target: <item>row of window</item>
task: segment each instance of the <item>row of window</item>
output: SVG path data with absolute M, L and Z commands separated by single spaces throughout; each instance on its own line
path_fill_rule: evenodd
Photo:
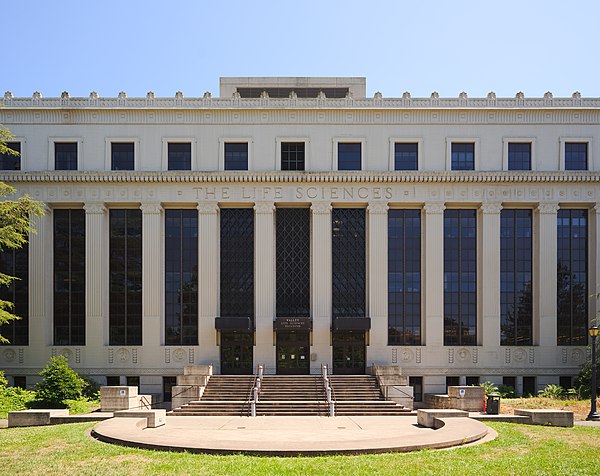
M 471 171 L 476 170 L 477 141 L 462 141 L 450 142 L 449 155 L 450 159 L 449 168 L 454 171 Z M 363 171 L 363 142 L 339 141 L 336 144 L 336 168 L 341 171 Z M 509 141 L 506 145 L 506 170 L 523 171 L 532 170 L 533 143 L 525 141 Z M 589 170 L 589 141 L 574 142 L 564 141 L 561 162 L 561 170 Z M 280 167 L 282 171 L 306 171 L 306 143 L 301 141 L 279 143 Z M 223 142 L 223 169 L 229 171 L 249 171 L 249 144 L 246 140 L 237 142 Z M 419 142 L 402 141 L 393 143 L 393 171 L 408 171 L 419 170 Z M 135 170 L 136 142 L 110 142 L 110 169 L 115 171 L 124 170 Z M 167 171 L 192 170 L 192 142 L 167 142 Z M 78 142 L 54 142 L 54 170 L 78 170 Z M 20 156 L 6 153 L 0 155 L 0 170 L 21 170 Z M 7 145 L 16 152 L 21 152 L 21 142 L 11 142 Z
M 388 212 L 388 344 L 393 345 L 421 345 L 422 323 L 421 211 L 411 209 L 393 209 Z M 449 209 L 444 211 L 444 255 L 443 259 L 444 345 L 477 345 L 477 240 L 476 211 L 472 209 Z M 109 215 L 109 345 L 142 345 L 142 215 L 140 209 L 112 209 Z M 168 209 L 165 213 L 165 344 L 170 345 L 198 345 L 198 213 L 194 210 Z M 533 345 L 533 270 L 532 262 L 533 234 L 532 211 L 524 209 L 502 209 L 500 225 L 500 322 L 501 345 Z M 54 214 L 54 317 L 54 345 L 85 345 L 85 212 L 81 209 L 56 209 Z M 580 209 L 559 209 L 557 218 L 557 345 L 585 345 L 587 341 L 588 287 L 588 211 Z M 333 208 L 332 213 L 332 315 L 334 319 L 367 318 L 366 293 L 366 213 L 364 208 Z M 220 215 L 220 318 L 245 318 L 251 324 L 254 318 L 254 211 L 250 208 L 223 208 Z M 276 214 L 276 317 L 310 317 L 310 213 L 308 209 L 278 208 Z M 0 288 L 0 298 L 15 303 L 15 312 L 23 318 L 3 326 L 0 333 L 16 345 L 28 345 L 28 252 L 26 248 L 0 253 L 0 271 L 21 278 L 10 286 Z

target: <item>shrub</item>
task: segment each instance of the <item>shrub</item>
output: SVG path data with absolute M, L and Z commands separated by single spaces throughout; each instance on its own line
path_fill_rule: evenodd
M 100 396 L 99 394 L 100 390 L 100 384 L 88 375 L 81 375 L 81 378 L 86 382 L 87 386 L 82 390 L 82 395 L 88 399 L 93 400 L 99 400 Z
M 502 384 L 498 386 L 498 394 L 503 398 L 515 398 L 516 394 L 515 389 L 511 386 L 509 386 Z
M 0 418 L 6 418 L 9 411 L 15 411 L 27 409 L 29 403 L 35 398 L 35 392 L 15 387 L 7 387 L 7 380 L 4 375 L 4 372 L 0 371 Z
M 493 393 L 498 393 L 498 387 L 493 383 L 489 381 L 487 381 L 480 384 L 480 386 L 484 388 L 484 391 L 486 396 Z
M 65 404 L 69 410 L 69 414 L 78 414 L 89 413 L 99 408 L 101 403 L 97 400 L 91 400 L 85 397 L 81 397 L 77 399 L 68 399 L 64 401 Z
M 548 398 L 557 399 L 564 399 L 566 395 L 565 389 L 559 385 L 549 384 L 542 390 L 538 391 L 539 396 Z
M 37 385 L 37 399 L 42 406 L 66 408 L 65 400 L 75 400 L 81 397 L 83 389 L 88 385 L 84 379 L 76 372 L 69 367 L 67 359 L 63 356 L 52 357 L 40 374 L 43 380 L 43 383 Z

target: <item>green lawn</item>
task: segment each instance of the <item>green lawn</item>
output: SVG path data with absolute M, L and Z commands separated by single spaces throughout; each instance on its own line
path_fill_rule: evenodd
M 152 474 L 229 475 L 235 474 L 258 475 L 282 474 L 301 475 L 342 475 L 365 474 L 371 475 L 430 474 L 459 475 L 466 474 L 539 475 L 543 474 L 598 475 L 600 464 L 600 427 L 556 428 L 497 423 L 491 424 L 499 433 L 499 438 L 489 443 L 460 449 L 397 454 L 292 458 L 199 455 L 183 453 L 169 453 L 132 449 L 97 442 L 89 437 L 90 422 L 46 427 L 0 429 L 0 466 L 2 474 L 52 475 L 87 474 L 130 474 L 148 475 Z

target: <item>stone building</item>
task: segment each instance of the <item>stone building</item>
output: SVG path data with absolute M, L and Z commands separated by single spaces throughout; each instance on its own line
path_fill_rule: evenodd
M 399 365 L 415 387 L 415 394 L 443 391 L 446 386 L 489 380 L 514 386 L 519 393 L 533 393 L 550 382 L 567 386 L 586 358 L 586 328 L 598 309 L 593 293 L 599 280 L 600 180 L 600 99 L 571 98 L 525 98 L 521 92 L 513 98 L 471 98 L 462 92 L 458 98 L 413 98 L 406 92 L 401 98 L 367 97 L 365 78 L 222 78 L 220 96 L 157 98 L 150 91 L 145 98 L 91 96 L 77 99 L 64 92 L 60 98 L 16 98 L 8 91 L 1 102 L 0 119 L 16 136 L 10 145 L 21 152 L 20 158 L 2 157 L 0 179 L 46 204 L 46 212 L 25 250 L 2 254 L 1 268 L 22 278 L 13 288 L 2 291 L 23 318 L 1 329 L 12 344 L 0 347 L 0 364 L 14 384 L 29 386 L 50 356 L 65 355 L 73 367 L 107 384 L 140 384 L 142 393 L 166 394 L 185 365 L 213 363 L 216 373 L 252 373 L 258 363 L 269 373 L 314 373 L 329 363 L 335 373 L 364 373 L 370 364 Z

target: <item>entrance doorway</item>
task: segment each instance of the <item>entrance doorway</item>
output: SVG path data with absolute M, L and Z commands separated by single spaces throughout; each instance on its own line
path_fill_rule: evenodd
M 333 333 L 333 373 L 337 375 L 365 374 L 366 366 L 366 356 L 365 331 L 337 331 Z
M 310 373 L 309 342 L 309 333 L 300 331 L 296 332 L 283 332 L 279 331 L 276 335 L 276 370 L 277 374 L 290 375 L 305 375 Z
M 253 334 L 248 332 L 221 332 L 221 373 L 225 375 L 253 375 Z

